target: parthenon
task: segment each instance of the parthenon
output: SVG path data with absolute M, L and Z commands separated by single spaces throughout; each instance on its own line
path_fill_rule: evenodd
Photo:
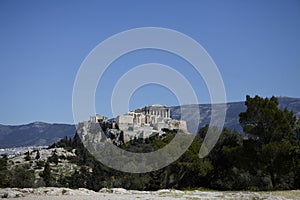
M 153 105 L 151 106 L 146 106 L 140 109 L 135 110 L 134 112 L 137 113 L 143 113 L 145 115 L 149 115 L 156 116 L 164 118 L 170 118 L 170 108 L 167 106 L 157 105 Z
M 153 132 L 163 133 L 162 128 L 172 129 L 176 129 L 181 130 L 187 132 L 186 122 L 182 120 L 175 120 L 170 117 L 170 107 L 161 105 L 153 105 L 151 106 L 146 106 L 142 108 L 131 111 L 124 115 L 120 115 L 116 117 L 116 122 L 120 129 L 124 131 L 124 136 L 132 137 L 136 136 L 140 137 L 145 138 L 149 137 Z

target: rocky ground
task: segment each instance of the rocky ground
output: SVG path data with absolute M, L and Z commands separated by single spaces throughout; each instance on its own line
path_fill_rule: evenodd
M 189 191 L 169 190 L 167 189 L 150 192 L 151 191 L 140 191 L 126 190 L 122 188 L 118 188 L 108 189 L 104 188 L 97 192 L 81 188 L 76 190 L 65 188 L 49 188 L 43 187 L 34 189 L 30 188 L 20 189 L 16 188 L 12 188 L 0 189 L 0 197 L 10 199 L 18 197 L 22 200 L 34 200 L 43 199 L 50 200 L 54 199 L 69 200 L 82 200 L 80 199 L 89 200 L 97 199 L 106 200 L 129 200 L 133 199 L 148 200 L 156 199 L 161 200 L 169 200 L 173 199 L 184 200 L 211 199 L 245 199 L 249 200 L 268 199 L 273 200 L 300 199 L 300 190 L 285 191 L 263 192 L 243 192 L 239 191 L 235 192 L 206 191 L 201 191 L 197 190 Z

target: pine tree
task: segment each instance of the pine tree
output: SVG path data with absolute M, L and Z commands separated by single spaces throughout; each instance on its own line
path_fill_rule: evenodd
M 40 159 L 40 153 L 38 149 L 37 151 L 35 159 L 37 160 Z
M 30 161 L 31 159 L 29 151 L 27 151 L 26 154 L 25 159 L 24 157 L 25 161 Z
M 293 133 L 294 126 L 295 124 L 296 118 L 293 113 L 288 111 L 287 109 L 281 110 L 278 107 L 278 102 L 277 98 L 273 97 L 269 99 L 270 98 L 263 98 L 256 96 L 253 98 L 247 95 L 245 104 L 247 108 L 246 112 L 240 113 L 240 122 L 243 128 L 244 132 L 249 134 L 253 136 L 257 136 L 259 140 L 262 144 L 266 144 L 272 141 L 280 141 L 284 138 L 290 137 Z
M 53 184 L 53 178 L 51 172 L 51 167 L 49 162 L 48 160 L 45 164 L 44 170 L 43 172 L 43 176 L 42 174 L 45 183 L 47 187 L 51 187 Z

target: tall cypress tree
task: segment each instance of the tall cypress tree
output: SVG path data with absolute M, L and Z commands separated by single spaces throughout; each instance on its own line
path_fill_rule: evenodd
M 43 173 L 43 178 L 45 183 L 47 187 L 49 187 L 53 186 L 53 178 L 51 172 L 51 167 L 49 162 L 48 160 L 45 164 L 44 170 Z

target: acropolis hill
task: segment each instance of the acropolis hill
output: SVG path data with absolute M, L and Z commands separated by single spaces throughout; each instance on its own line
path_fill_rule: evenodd
M 131 111 L 123 115 L 119 115 L 115 118 L 109 120 L 107 117 L 100 115 L 91 116 L 89 121 L 79 123 L 77 130 L 77 133 L 81 136 L 83 141 L 87 140 L 98 143 L 107 139 L 108 138 L 113 140 L 118 145 L 119 145 L 135 138 L 143 138 L 143 139 L 151 137 L 153 135 L 160 135 L 164 134 L 163 129 L 171 129 L 179 130 L 183 132 L 188 133 L 187 128 L 186 121 L 172 119 L 170 116 L 170 107 L 161 105 L 154 105 L 150 106 L 146 106 L 142 108 Z

